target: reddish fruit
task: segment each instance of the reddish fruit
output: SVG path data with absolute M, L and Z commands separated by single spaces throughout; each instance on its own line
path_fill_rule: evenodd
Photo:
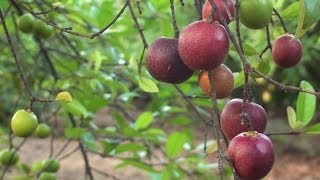
M 220 65 L 214 69 L 214 73 L 213 77 L 215 86 L 216 96 L 218 99 L 222 99 L 230 95 L 233 89 L 234 82 L 233 75 L 231 71 L 226 65 L 222 64 Z M 198 82 L 200 87 L 203 91 L 203 92 L 209 96 L 211 96 L 211 88 L 209 79 L 208 75 L 208 71 L 201 71 L 198 77 Z
M 274 163 L 274 159 L 275 157 L 271 140 L 265 135 L 260 133 L 254 132 L 245 132 L 238 135 L 232 139 L 228 147 L 227 153 L 235 168 L 237 174 L 241 179 L 246 180 L 257 180 L 261 179 L 267 175 L 270 171 Z
M 200 21 L 197 21 L 190 24 L 182 31 L 181 36 L 179 40 L 178 49 L 180 56 L 183 61 L 190 69 L 199 70 L 210 70 L 215 68 L 220 65 L 227 56 L 229 51 L 229 39 L 226 31 L 223 26 L 216 22 L 211 24 L 204 20 Z
M 230 18 L 226 8 L 224 0 L 214 0 L 215 4 L 216 2 L 217 7 L 221 12 L 227 23 L 229 23 L 231 22 L 231 18 Z M 209 1 L 208 0 L 204 3 L 202 13 L 202 19 L 204 19 L 208 20 L 211 14 L 212 8 L 212 7 Z M 227 0 L 227 1 L 229 12 L 232 18 L 234 17 L 235 12 L 235 8 L 234 4 L 232 0 Z M 222 20 L 221 20 L 219 15 L 217 11 L 216 13 L 215 11 L 213 19 L 215 21 L 219 21 L 221 24 L 222 22 Z
M 243 100 L 241 99 L 233 99 L 227 103 L 221 113 L 220 121 L 221 125 L 221 129 L 228 139 L 231 139 L 242 132 L 245 132 L 250 130 L 246 122 L 243 122 L 242 117 L 241 119 L 242 110 L 242 106 Z M 251 102 L 247 102 L 247 107 L 246 105 L 247 112 L 254 130 L 263 133 L 266 127 L 267 123 L 267 116 L 266 112 L 263 107 L 258 104 Z
M 287 68 L 292 67 L 299 63 L 301 61 L 302 55 L 302 47 L 301 43 L 299 39 L 295 39 L 293 35 L 289 34 L 284 35 L 280 36 L 275 40 L 272 50 L 272 55 L 274 60 L 276 64 L 283 68 Z
M 170 38 L 160 37 L 155 40 L 150 46 L 147 53 L 147 68 L 152 77 L 160 81 L 168 83 L 172 83 L 177 84 L 185 81 L 191 77 L 194 71 L 188 68 L 183 62 L 180 58 L 178 51 L 178 39 L 174 39 Z

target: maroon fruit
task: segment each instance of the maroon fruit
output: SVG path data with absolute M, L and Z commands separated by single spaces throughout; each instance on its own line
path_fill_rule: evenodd
M 289 34 L 284 34 L 286 35 L 279 36 L 275 41 L 272 50 L 272 55 L 274 60 L 276 64 L 283 68 L 287 68 L 292 67 L 299 63 L 301 61 L 302 55 L 302 47 L 301 43 L 299 39 L 295 39 L 293 35 Z
M 245 132 L 250 130 L 246 122 L 243 122 L 241 115 L 242 115 L 242 106 L 243 100 L 241 99 L 233 99 L 227 103 L 221 113 L 220 121 L 221 125 L 221 129 L 228 139 L 231 139 L 242 132 Z M 266 112 L 263 107 L 258 104 L 251 102 L 247 102 L 246 109 L 252 125 L 254 130 L 263 133 L 266 127 L 267 121 L 267 116 Z
M 178 51 L 178 39 L 174 39 L 170 38 L 160 37 L 155 40 L 150 46 L 147 53 L 147 68 L 152 77 L 160 81 L 168 83 L 172 83 L 177 84 L 185 81 L 191 77 L 194 71 L 188 68 L 183 62 L 180 58 Z
M 227 33 L 223 26 L 216 22 L 211 24 L 204 20 L 200 21 L 197 21 L 190 24 L 182 31 L 181 36 L 179 40 L 178 46 L 178 50 L 181 58 L 186 65 L 191 69 L 204 70 L 210 70 L 220 65 L 227 56 L 229 51 L 229 41 Z
M 260 133 L 254 132 L 245 132 L 238 135 L 232 139 L 228 147 L 227 153 L 231 161 L 232 161 L 237 174 L 241 179 L 246 180 L 258 180 L 266 176 L 271 170 L 274 163 L 274 156 L 273 146 L 271 140 L 265 135 Z
M 224 0 L 214 0 L 215 4 L 216 2 L 217 7 L 221 12 L 227 23 L 229 23 L 231 22 L 231 18 L 230 18 L 226 8 Z M 208 0 L 204 3 L 202 13 L 202 19 L 204 19 L 208 20 L 211 14 L 212 8 L 212 7 L 209 1 Z M 235 8 L 234 4 L 232 0 L 227 0 L 228 9 L 231 16 L 232 17 L 234 17 L 235 12 Z M 215 12 L 214 15 L 213 20 L 215 21 L 219 21 L 221 24 L 222 22 L 222 20 L 221 20 L 218 12 Z

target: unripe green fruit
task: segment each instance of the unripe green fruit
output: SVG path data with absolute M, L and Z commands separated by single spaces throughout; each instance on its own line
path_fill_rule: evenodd
M 7 148 L 0 151 L 0 160 L 1 164 L 8 166 L 13 165 L 18 162 L 19 158 L 18 154 L 17 154 L 16 150 L 12 149 L 9 149 Z
M 241 0 L 240 3 L 240 22 L 247 27 L 253 29 L 259 29 L 263 28 L 270 22 L 272 15 L 273 10 L 273 6 L 271 0 Z
M 33 178 L 29 176 L 25 175 L 20 175 L 12 177 L 12 180 L 33 180 Z
M 53 173 L 44 172 L 42 173 L 41 174 L 39 178 L 39 180 L 56 180 L 56 175 Z
M 20 16 L 17 23 L 18 23 L 18 27 L 22 32 L 27 33 L 32 33 L 33 31 L 33 25 L 35 21 L 34 17 L 31 14 L 27 13 L 29 14 L 25 14 L 21 16 Z
M 45 39 L 50 37 L 53 33 L 53 29 L 52 27 L 48 25 L 44 22 L 40 20 L 36 20 L 33 27 L 33 31 L 34 35 L 40 38 Z
M 51 132 L 51 128 L 46 124 L 44 123 L 40 123 L 42 124 L 39 124 L 36 130 L 35 135 L 40 138 L 48 138 L 46 137 L 50 136 Z
M 59 161 L 55 159 L 47 159 L 49 160 L 44 160 L 42 163 L 42 165 L 43 171 L 48 172 L 57 172 L 59 170 L 60 166 Z
M 37 160 L 39 161 L 34 162 L 32 166 L 32 172 L 37 172 L 41 170 L 43 166 L 43 161 L 41 160 Z
M 12 118 L 11 123 L 11 127 L 14 134 L 15 135 L 19 137 L 24 137 L 22 138 L 28 137 L 34 133 L 38 125 L 38 121 L 37 118 L 33 112 L 31 112 L 24 110 L 20 110 L 16 112 Z

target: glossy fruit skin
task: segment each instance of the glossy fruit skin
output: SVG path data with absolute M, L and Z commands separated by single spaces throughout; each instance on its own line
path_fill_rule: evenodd
M 42 167 L 43 171 L 48 172 L 57 172 L 59 170 L 60 166 L 60 164 L 58 160 L 54 159 L 46 159 L 48 160 L 44 160 L 42 163 Z
M 273 59 L 275 63 L 279 66 L 283 68 L 288 68 L 292 67 L 296 65 L 301 61 L 302 57 L 302 45 L 299 39 L 294 39 L 294 36 L 290 34 L 284 34 L 286 35 L 279 36 L 275 41 L 273 45 L 272 52 Z
M 23 32 L 26 33 L 32 33 L 33 31 L 33 26 L 35 21 L 34 17 L 31 14 L 27 13 L 29 14 L 25 14 L 19 17 L 17 24 L 19 29 Z
M 40 20 L 36 20 L 33 26 L 33 31 L 34 35 L 40 38 L 45 39 L 49 38 L 53 33 L 54 32 L 52 27 L 48 25 L 42 21 Z
M 24 110 L 20 110 L 16 112 L 12 118 L 11 123 L 11 127 L 14 134 L 15 135 L 19 137 L 24 137 L 22 138 L 28 137 L 34 133 L 38 125 L 38 121 L 37 118 L 33 112 L 31 112 Z
M 273 10 L 273 6 L 271 0 L 241 0 L 240 3 L 240 22 L 247 27 L 251 29 L 260 29 L 265 27 L 271 20 Z
M 242 179 L 247 180 L 257 180 L 261 179 L 267 175 L 271 170 L 274 163 L 274 159 L 275 157 L 272 142 L 268 137 L 263 134 L 255 132 L 253 136 L 251 133 L 245 132 L 247 133 L 242 133 L 233 138 L 230 143 L 228 147 L 227 153 L 230 159 L 233 163 L 238 176 Z
M 35 135 L 40 138 L 48 138 L 46 137 L 50 136 L 51 132 L 51 128 L 46 124 L 44 123 L 40 123 L 42 124 L 39 124 L 35 132 Z
M 241 122 L 242 104 L 243 100 L 241 99 L 236 98 L 231 100 L 226 104 L 221 113 L 220 119 L 221 127 L 222 132 L 225 134 L 228 139 L 231 139 L 242 132 L 250 131 L 249 130 L 248 125 L 244 122 L 242 125 Z M 251 121 L 253 127 L 255 131 L 257 131 L 261 133 L 263 133 L 266 127 L 267 123 L 267 116 L 266 112 L 264 108 L 258 104 L 251 102 L 247 102 L 247 112 Z
M 151 76 L 159 81 L 163 82 L 176 84 L 181 83 L 189 79 L 193 75 L 194 71 L 187 67 L 183 62 L 180 57 L 178 53 L 178 39 L 174 38 L 159 37 L 152 43 L 148 49 L 146 61 L 147 61 L 147 69 Z
M 221 12 L 223 16 L 228 24 L 232 21 L 231 20 L 229 16 L 226 7 L 225 9 L 225 5 L 224 0 L 214 0 L 218 8 Z M 202 11 L 202 19 L 204 20 L 208 20 L 210 16 L 212 8 L 212 7 L 209 1 L 208 0 L 204 3 Z M 231 17 L 233 18 L 235 14 L 235 8 L 234 4 L 232 0 L 227 0 L 228 7 Z M 217 11 L 216 13 L 215 11 L 213 21 L 219 21 L 222 25 L 222 20 L 221 20 L 219 15 Z
M 214 77 L 213 75 L 216 93 L 216 98 L 221 99 L 228 97 L 232 92 L 234 83 L 234 80 L 233 75 L 231 71 L 226 65 L 222 64 L 220 65 L 214 69 Z M 199 74 L 198 78 L 198 82 L 200 87 L 206 95 L 211 96 L 211 88 L 209 79 L 208 75 L 208 71 L 201 71 Z
M 19 157 L 15 149 L 11 149 L 5 148 L 7 149 L 2 149 L 0 152 L 0 163 L 3 165 L 8 166 L 13 165 L 17 163 L 19 159 Z
M 42 173 L 41 174 L 39 178 L 39 180 L 56 180 L 56 175 L 53 173 L 44 172 Z
M 179 39 L 178 48 L 179 54 L 184 63 L 191 69 L 198 70 L 210 70 L 215 68 L 221 64 L 227 56 L 229 51 L 229 39 L 226 31 L 223 26 L 216 22 L 211 24 L 204 20 L 200 20 L 202 21 L 197 21 L 190 24 L 183 30 Z

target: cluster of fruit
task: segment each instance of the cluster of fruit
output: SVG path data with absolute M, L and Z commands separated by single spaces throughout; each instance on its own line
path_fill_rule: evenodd
M 20 16 L 18 20 L 18 27 L 22 32 L 27 33 L 32 33 L 37 37 L 44 39 L 48 38 L 52 35 L 54 31 L 52 27 L 48 25 L 44 22 L 38 19 L 36 19 L 30 14 L 25 14 L 21 16 Z
M 54 180 L 57 178 L 56 177 L 55 173 L 59 170 L 60 166 L 60 165 L 59 161 L 53 158 L 35 162 L 33 165 L 32 170 L 33 174 L 39 174 L 39 180 Z M 0 151 L 0 163 L 5 166 L 9 166 L 13 165 L 17 163 L 19 159 L 19 157 L 15 149 L 11 149 L 7 148 Z M 16 176 L 12 179 L 17 180 L 29 180 L 33 179 L 32 177 L 27 175 L 22 175 L 24 176 Z M 27 171 L 32 171 L 28 168 L 27 166 Z
M 202 14 L 202 20 L 191 23 L 183 30 L 179 39 L 162 37 L 156 39 L 150 46 L 147 53 L 147 69 L 153 78 L 163 82 L 176 84 L 181 83 L 189 79 L 193 74 L 195 70 L 200 70 L 198 81 L 199 85 L 205 94 L 211 96 L 211 90 L 208 71 L 214 71 L 212 72 L 217 98 L 221 99 L 229 96 L 233 89 L 234 80 L 231 70 L 222 63 L 227 56 L 229 51 L 229 37 L 224 27 L 220 24 L 223 20 L 216 11 L 212 14 L 212 8 L 211 3 L 207 0 L 204 4 Z M 267 114 L 263 107 L 255 103 L 246 101 L 246 108 L 247 118 L 243 118 L 243 99 L 233 99 L 227 103 L 222 111 L 220 119 L 221 129 L 227 138 L 231 141 L 227 151 L 228 156 L 233 163 L 238 176 L 243 179 L 260 179 L 266 176 L 270 171 L 274 162 L 274 156 L 273 146 L 271 140 L 263 134 L 267 124 Z M 240 0 L 240 22 L 247 27 L 251 29 L 260 29 L 266 27 L 271 20 L 273 10 L 273 6 L 271 0 Z M 300 41 L 296 39 L 290 34 L 286 34 L 277 38 L 273 45 L 272 55 L 275 63 L 281 67 L 286 68 L 291 67 L 299 63 L 302 57 L 302 47 Z M 227 0 L 227 6 L 224 0 L 214 0 L 225 21 L 230 23 L 235 13 L 235 6 L 233 0 Z

